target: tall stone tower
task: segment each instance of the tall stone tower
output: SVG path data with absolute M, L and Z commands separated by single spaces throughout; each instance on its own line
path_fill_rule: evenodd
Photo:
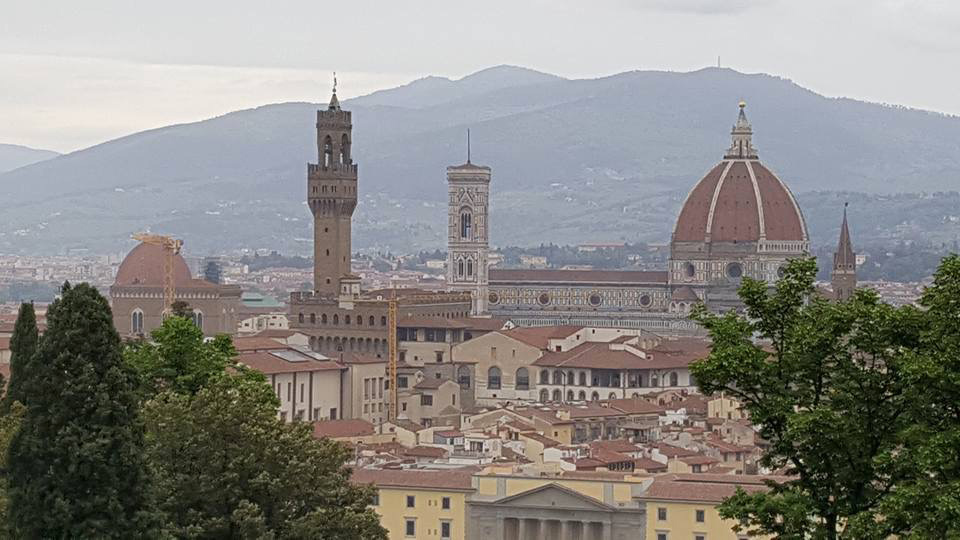
M 488 280 L 488 261 L 489 241 L 488 232 L 489 186 L 491 179 L 491 168 L 475 165 L 470 162 L 468 142 L 468 158 L 465 164 L 447 167 L 447 176 L 449 197 L 448 210 L 448 242 L 447 285 L 450 290 L 471 292 L 472 298 L 472 310 L 474 315 L 484 314 L 487 310 Z
M 351 219 L 357 203 L 357 165 L 353 163 L 351 155 L 352 126 L 351 113 L 341 109 L 336 93 L 336 79 L 327 110 L 317 110 L 317 123 L 318 164 L 308 163 L 307 200 L 314 218 L 314 289 L 317 294 L 335 296 L 340 293 L 340 280 L 346 276 L 351 276 Z
M 848 300 L 853 294 L 857 285 L 856 264 L 856 256 L 852 244 L 848 227 L 846 204 L 845 205 L 837 251 L 834 254 L 833 268 L 831 274 L 831 281 L 834 298 L 838 300 Z

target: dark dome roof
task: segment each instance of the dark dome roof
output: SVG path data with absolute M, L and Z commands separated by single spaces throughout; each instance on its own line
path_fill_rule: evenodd
M 119 267 L 115 281 L 116 286 L 163 286 L 164 264 L 165 253 L 163 247 L 151 244 L 141 243 L 128 254 Z M 181 255 L 175 255 L 174 260 L 174 278 L 176 286 L 187 286 L 193 283 L 192 275 L 186 263 Z
M 768 241 L 808 241 L 806 226 L 798 204 L 786 185 L 758 160 L 751 141 L 752 131 L 743 111 L 742 103 L 740 116 L 732 134 L 733 142 L 724 159 L 706 174 L 690 191 L 678 217 L 673 236 L 673 242 L 756 242 L 762 238 Z

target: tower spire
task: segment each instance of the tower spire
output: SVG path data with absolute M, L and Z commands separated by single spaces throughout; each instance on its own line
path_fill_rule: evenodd
M 337 83 L 336 72 L 333 72 L 333 81 L 332 94 L 328 106 L 328 110 L 340 110 L 340 105 L 337 96 L 336 91 Z
M 752 145 L 752 127 L 745 113 L 746 102 L 742 100 L 739 103 L 739 112 L 737 120 L 731 132 L 732 143 L 725 156 L 725 159 L 757 159 L 756 149 Z
M 853 248 L 848 226 L 847 211 L 848 202 L 844 206 L 843 217 L 837 249 L 834 255 L 834 261 L 831 276 L 831 282 L 835 300 L 845 300 L 851 297 L 856 287 L 856 256 Z

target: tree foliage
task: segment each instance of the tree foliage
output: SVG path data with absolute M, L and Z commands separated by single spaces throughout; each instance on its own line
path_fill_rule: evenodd
M 749 524 L 754 532 L 772 533 L 782 538 L 835 538 L 846 526 L 873 518 L 882 500 L 901 480 L 889 465 L 900 444 L 899 434 L 910 425 L 908 394 L 904 349 L 916 348 L 922 316 L 914 307 L 897 309 L 882 303 L 874 292 L 860 290 L 850 302 L 834 303 L 819 297 L 814 291 L 815 262 L 811 259 L 792 261 L 772 291 L 764 282 L 745 279 L 740 292 L 747 314 L 712 315 L 701 309 L 694 315 L 709 331 L 714 343 L 710 356 L 691 368 L 704 392 L 726 392 L 739 398 L 769 445 L 761 464 L 796 476 L 790 481 L 773 487 L 769 493 L 737 494 L 721 506 L 722 514 Z
M 4 412 L 9 411 L 12 404 L 17 401 L 26 403 L 26 389 L 29 385 L 29 379 L 32 372 L 30 365 L 38 346 L 39 336 L 34 307 L 32 303 L 21 303 L 10 342 L 11 349 L 10 368 L 10 381 L 0 406 L 0 410 Z
M 276 419 L 277 398 L 263 377 L 240 376 L 228 373 L 211 379 L 192 396 L 167 390 L 146 404 L 145 411 L 148 426 L 147 453 L 156 482 L 156 500 L 167 521 L 170 534 L 183 538 L 261 538 L 374 540 L 387 538 L 375 513 L 368 509 L 373 494 L 367 489 L 350 484 L 350 471 L 343 466 L 348 456 L 345 448 L 332 441 L 314 439 L 309 424 L 286 424 Z
M 230 366 L 235 366 L 234 358 L 236 353 L 229 336 L 222 335 L 205 342 L 203 332 L 188 318 L 177 316 L 170 316 L 160 326 L 151 332 L 152 342 L 136 342 L 128 344 L 125 353 L 126 360 L 136 369 L 147 397 L 164 390 L 170 390 L 177 393 L 194 394 L 212 378 L 221 374 Z
M 143 425 L 139 417 L 134 375 L 122 360 L 119 337 L 112 324 L 112 316 L 106 300 L 91 286 L 82 284 L 75 287 L 65 284 L 60 298 L 51 305 L 47 313 L 47 329 L 34 358 L 26 412 L 10 446 L 8 458 L 9 470 L 10 523 L 18 538 L 127 538 L 146 535 L 145 491 L 148 484 L 143 455 Z

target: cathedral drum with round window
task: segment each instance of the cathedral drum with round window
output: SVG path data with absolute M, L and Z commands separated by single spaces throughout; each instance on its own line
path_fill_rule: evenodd
M 540 305 L 545 306 L 549 305 L 551 301 L 551 297 L 549 293 L 547 292 L 542 292 L 538 297 L 538 302 Z
M 589 293 L 587 299 L 590 306 L 595 307 L 599 307 L 603 302 L 603 298 L 598 292 L 594 291 Z
M 500 295 L 496 292 L 490 292 L 488 295 L 488 300 L 489 304 L 494 305 L 499 304 L 500 300 Z

